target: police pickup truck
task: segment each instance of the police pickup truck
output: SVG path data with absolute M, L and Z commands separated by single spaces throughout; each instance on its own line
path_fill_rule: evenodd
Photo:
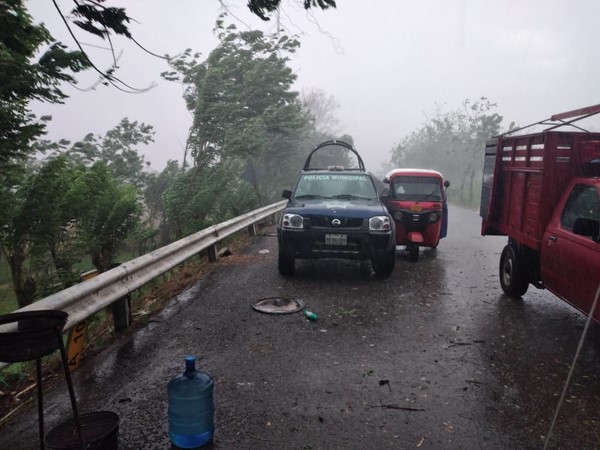
M 362 260 L 370 260 L 374 272 L 381 276 L 389 276 L 394 269 L 396 257 L 395 234 L 395 224 L 387 209 L 380 199 L 373 176 L 366 172 L 362 159 L 353 146 L 345 142 L 332 140 L 321 143 L 307 157 L 304 168 L 299 175 L 293 190 L 284 190 L 282 195 L 288 202 L 277 227 L 279 249 L 278 254 L 278 268 L 281 275 L 289 276 L 294 274 L 296 259 L 334 258 Z

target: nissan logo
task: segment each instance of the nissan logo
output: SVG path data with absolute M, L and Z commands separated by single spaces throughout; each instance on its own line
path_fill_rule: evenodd
M 339 227 L 341 225 L 341 221 L 340 220 L 336 218 L 331 221 L 332 226 L 337 227 Z

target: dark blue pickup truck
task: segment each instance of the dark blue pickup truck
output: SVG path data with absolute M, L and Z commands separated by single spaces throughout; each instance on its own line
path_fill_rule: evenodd
M 394 269 L 396 254 L 394 221 L 379 197 L 374 178 L 365 170 L 361 157 L 350 144 L 340 141 L 326 141 L 315 148 L 309 155 L 292 191 L 284 190 L 283 197 L 289 201 L 278 224 L 278 270 L 283 275 L 294 275 L 295 259 L 333 258 L 370 260 L 375 274 L 388 277 Z

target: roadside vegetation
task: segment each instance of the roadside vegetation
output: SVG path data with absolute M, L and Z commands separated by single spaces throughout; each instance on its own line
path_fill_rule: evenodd
M 485 141 L 490 138 L 515 127 L 513 122 L 504 130 L 502 123 L 503 117 L 494 112 L 496 105 L 486 98 L 483 97 L 474 101 L 466 99 L 458 109 L 446 112 L 440 106 L 423 123 L 419 128 L 403 138 L 391 150 L 390 167 L 417 167 L 440 171 L 451 184 L 451 188 L 447 191 L 450 201 L 468 207 L 475 207 L 479 206 L 483 168 Z

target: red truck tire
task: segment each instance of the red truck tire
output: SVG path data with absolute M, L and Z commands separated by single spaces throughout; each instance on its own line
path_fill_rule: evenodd
M 520 297 L 526 293 L 529 285 L 525 259 L 512 245 L 506 245 L 503 250 L 500 258 L 499 275 L 501 287 L 505 294 L 510 297 Z

